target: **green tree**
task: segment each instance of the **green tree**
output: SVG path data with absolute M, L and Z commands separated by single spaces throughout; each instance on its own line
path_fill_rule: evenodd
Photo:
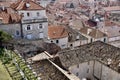
M 12 36 L 5 32 L 1 30 L 0 31 L 0 45 L 1 47 L 3 42 L 7 42 L 12 39 Z

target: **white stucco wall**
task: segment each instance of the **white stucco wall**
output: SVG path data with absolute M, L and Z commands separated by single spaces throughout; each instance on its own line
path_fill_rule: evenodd
M 40 37 L 40 35 L 38 34 L 43 33 L 43 38 L 47 38 L 48 36 L 48 23 L 46 22 L 43 23 L 38 23 L 24 24 L 22 25 L 24 38 L 27 38 L 27 35 L 31 34 L 33 40 L 34 39 L 39 39 Z M 31 26 L 31 30 L 28 30 L 26 29 L 29 24 Z M 39 25 L 42 24 L 42 28 L 39 28 Z
M 117 36 L 113 37 L 109 37 L 108 40 L 110 42 L 120 40 L 120 36 Z
M 0 30 L 2 30 L 8 33 L 14 37 L 15 38 L 21 38 L 21 26 L 18 22 L 18 24 L 0 24 Z M 19 35 L 16 34 L 16 31 L 20 32 L 19 33 Z
M 116 71 L 106 66 L 98 61 L 93 62 L 95 61 L 90 61 L 88 62 L 90 63 L 86 62 L 79 64 L 79 68 L 78 65 L 71 66 L 69 69 L 71 73 L 76 74 L 74 75 L 79 74 L 77 75 L 80 79 L 85 78 L 90 78 L 92 80 L 98 80 L 96 78 L 100 79 L 101 80 L 120 80 L 120 73 L 119 73 Z
M 89 43 L 88 42 L 88 40 L 77 40 L 79 41 L 70 42 L 68 43 L 68 47 L 72 47 L 70 46 L 72 43 L 73 47 L 75 47 Z
M 94 75 L 102 80 L 120 80 L 120 74 L 119 73 L 104 65 L 97 61 L 95 61 L 94 71 Z
M 21 15 L 23 12 L 24 17 L 22 17 L 23 20 L 28 19 L 37 19 L 46 18 L 46 11 L 44 10 L 29 10 L 23 11 L 25 10 L 21 10 L 17 12 Z M 27 13 L 29 13 L 29 16 L 27 16 Z M 37 16 L 37 13 L 39 13 L 39 16 Z
M 92 40 L 92 42 L 99 41 L 100 41 L 104 42 L 104 38 L 105 38 L 107 43 L 108 41 L 108 37 L 107 37 L 97 38 L 97 39 L 85 34 L 81 33 L 79 34 L 81 34 L 87 38 L 88 38 L 88 43 L 91 43 L 91 38 Z
M 21 14 L 25 15 L 23 16 L 21 21 L 22 23 L 23 37 L 26 38 L 29 36 L 31 36 L 30 40 L 31 39 L 40 39 L 41 38 L 40 35 L 42 32 L 42 38 L 45 39 L 43 38 L 48 38 L 48 23 L 46 14 L 46 10 L 18 10 L 18 12 L 21 16 Z M 29 24 L 31 26 L 31 30 L 26 30 L 26 29 Z M 39 25 L 42 24 L 43 28 L 41 28 L 40 30 Z M 27 15 L 29 12 L 29 16 Z M 39 12 L 39 16 L 38 14 Z
M 68 42 L 68 37 L 64 37 L 66 38 L 54 39 L 48 39 L 46 42 L 50 43 L 54 43 L 61 47 L 62 49 L 67 48 Z M 56 43 L 56 41 L 57 40 L 60 42 Z
M 88 61 L 90 62 L 86 62 L 79 64 L 79 68 L 78 65 L 73 66 L 69 68 L 70 72 L 74 74 L 80 78 L 80 79 L 85 78 L 89 78 L 93 80 L 93 76 L 92 75 L 93 71 L 93 67 L 92 64 L 93 66 L 93 61 Z M 78 75 L 75 74 L 79 73 L 78 74 Z

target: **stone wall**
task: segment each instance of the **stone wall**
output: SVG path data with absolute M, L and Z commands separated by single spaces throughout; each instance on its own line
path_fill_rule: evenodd
M 0 24 L 0 30 L 2 30 L 10 34 L 15 38 L 21 38 L 21 27 L 19 23 L 17 24 Z

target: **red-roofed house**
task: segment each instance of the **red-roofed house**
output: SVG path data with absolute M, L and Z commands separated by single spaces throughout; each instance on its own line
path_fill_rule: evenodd
M 97 41 L 107 42 L 108 40 L 108 36 L 104 33 L 97 29 L 94 29 L 89 27 L 85 27 L 80 29 L 80 34 L 81 34 L 86 37 L 88 38 L 88 43 L 92 42 Z
M 57 26 L 51 25 L 53 26 L 49 26 L 48 29 L 48 38 L 47 42 L 51 43 L 55 43 L 56 44 L 62 48 L 67 48 L 68 38 L 68 33 L 66 29 L 64 28 L 66 27 L 61 26 Z
M 20 27 L 21 16 L 16 13 L 10 8 L 5 8 L 5 7 L 2 9 L 0 9 L 0 30 L 2 30 L 10 34 L 15 38 L 20 38 L 21 36 L 21 25 Z
M 48 23 L 46 15 L 46 11 L 43 7 L 31 0 L 21 0 L 17 2 L 12 4 L 11 7 L 12 8 L 20 15 L 22 16 L 21 23 L 22 37 L 28 39 L 40 39 L 47 38 L 48 27 Z

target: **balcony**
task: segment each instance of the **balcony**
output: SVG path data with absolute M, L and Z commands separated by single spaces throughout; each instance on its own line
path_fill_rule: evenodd
M 43 22 L 47 22 L 49 20 L 46 18 L 42 18 L 40 19 L 24 19 L 23 18 L 22 23 L 32 23 Z

